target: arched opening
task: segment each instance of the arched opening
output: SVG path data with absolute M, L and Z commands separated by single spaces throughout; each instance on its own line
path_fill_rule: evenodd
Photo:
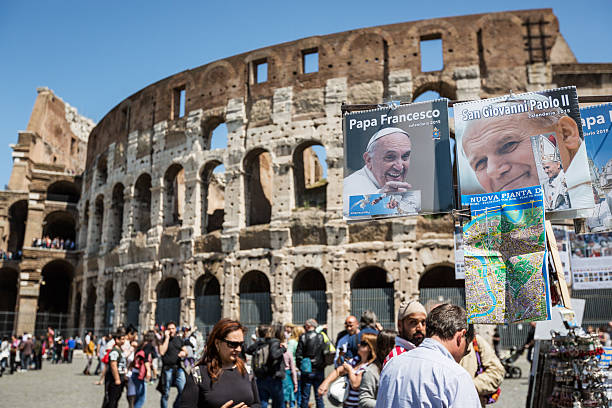
M 74 271 L 72 265 L 65 261 L 61 260 L 54 260 L 45 265 L 42 269 L 42 275 L 38 300 L 38 309 L 36 319 L 36 332 L 44 331 L 49 326 L 62 330 L 68 328 L 69 306 L 72 282 Z
M 27 200 L 20 200 L 11 205 L 9 209 L 9 238 L 7 248 L 7 255 L 10 259 L 17 254 L 18 257 L 23 247 L 25 233 L 26 223 L 28 212 L 28 205 Z
M 82 299 L 81 294 L 79 291 L 75 297 L 75 301 L 73 307 L 72 307 L 74 319 L 73 321 L 73 325 L 77 333 L 80 333 L 80 323 L 81 307 Z
M 48 186 L 47 191 L 47 200 L 51 201 L 55 201 L 73 203 L 77 203 L 79 199 L 80 194 L 78 188 L 75 183 L 65 180 L 61 180 L 63 181 L 58 181 Z
M 2 268 L 0 271 L 0 336 L 9 335 L 13 333 L 16 302 L 18 291 L 18 272 L 11 268 Z
M 394 291 L 393 282 L 389 273 L 385 270 L 379 267 L 373 266 L 367 266 L 355 272 L 351 280 L 351 313 L 359 319 L 363 312 L 367 310 L 371 310 L 376 314 L 378 322 L 383 325 L 383 327 L 391 329 L 395 327 L 394 314 Z
M 110 249 L 120 244 L 123 228 L 124 200 L 124 188 L 123 184 L 119 183 L 114 186 L 112 194 L 111 210 L 110 213 L 111 221 L 109 225 L 110 229 L 109 233 Z
M 265 224 L 269 223 L 271 218 L 271 205 L 273 193 L 273 177 L 272 160 L 270 154 L 266 151 L 262 149 L 257 149 L 248 154 L 244 161 L 245 179 L 245 190 L 246 222 L 247 226 Z
M 100 194 L 96 199 L 94 206 L 94 212 L 92 228 L 92 232 L 91 253 L 97 253 L 100 249 L 102 241 L 102 237 L 104 217 L 104 197 Z
M 200 177 L 201 181 L 202 224 L 202 235 L 213 231 L 222 229 L 224 217 L 225 199 L 224 201 L 225 189 L 225 184 L 224 165 L 217 161 L 206 164 L 202 170 Z
M 135 184 L 134 189 L 134 209 L 133 214 L 134 232 L 142 232 L 146 233 L 151 227 L 151 176 L 147 173 L 140 175 Z
M 325 209 L 326 205 L 327 175 L 326 152 L 325 148 L 320 144 L 309 142 L 298 146 L 293 155 L 293 164 L 296 207 L 315 207 Z
M 439 265 L 430 268 L 422 275 L 419 281 L 419 294 L 420 302 L 425 306 L 427 310 L 430 310 L 438 304 L 445 303 L 451 303 L 465 308 L 465 280 L 456 280 L 454 267 L 449 265 Z
M 105 298 L 104 307 L 104 316 L 103 327 L 108 331 L 112 330 L 113 325 L 114 321 L 114 315 L 115 309 L 113 299 L 114 295 L 113 286 L 113 281 L 108 281 L 105 286 L 104 294 Z
M 96 168 L 97 172 L 97 180 L 99 185 L 103 185 L 106 183 L 108 176 L 108 172 L 107 159 L 105 154 L 98 159 L 98 163 Z
M 85 329 L 86 331 L 90 330 L 94 331 L 95 321 L 95 310 L 97 298 L 96 290 L 94 286 L 90 286 L 87 291 L 87 302 L 85 306 Z
M 228 130 L 226 124 L 222 122 L 220 123 L 218 122 L 222 120 L 220 117 L 215 120 L 211 120 L 208 125 L 209 129 L 213 128 L 209 135 L 210 145 L 209 150 L 222 149 L 227 148 L 228 144 Z
M 125 326 L 132 326 L 138 329 L 139 327 L 140 301 L 140 290 L 139 285 L 135 282 L 131 282 L 127 287 L 125 293 L 126 311 Z
M 165 198 L 164 203 L 164 225 L 166 226 L 181 225 L 182 223 L 184 213 L 185 193 L 185 173 L 183 167 L 178 164 L 173 164 L 167 170 L 164 177 L 164 194 Z
M 270 283 L 267 277 L 263 272 L 257 271 L 250 271 L 243 276 L 240 282 L 239 288 L 240 306 L 240 322 L 249 329 L 249 333 L 255 333 L 255 329 L 258 325 L 271 323 L 272 319 L 272 315 L 270 293 Z
M 158 285 L 157 295 L 156 323 L 163 325 L 170 321 L 174 321 L 178 326 L 180 322 L 180 288 L 176 279 L 172 278 L 168 278 Z
M 49 214 L 45 217 L 43 229 L 43 237 L 45 241 L 50 240 L 52 244 L 52 248 L 59 249 L 72 250 L 76 249 L 75 239 L 76 237 L 76 224 L 73 215 L 67 211 L 56 211 Z M 43 245 L 47 245 L 44 241 Z
M 327 312 L 328 308 L 326 296 L 326 283 L 323 275 L 317 269 L 308 268 L 298 273 L 293 282 L 292 305 L 292 321 L 296 324 L 302 324 L 309 318 L 315 318 L 319 323 L 323 324 L 327 323 Z
M 219 282 L 216 277 L 208 273 L 197 279 L 195 286 L 196 314 L 195 324 L 205 336 L 212 330 L 212 328 L 221 317 L 220 288 Z
M 83 248 L 87 247 L 87 238 L 89 225 L 90 213 L 89 207 L 90 203 L 88 199 L 85 203 L 83 214 L 82 222 L 82 226 L 79 233 L 79 238 L 78 245 Z

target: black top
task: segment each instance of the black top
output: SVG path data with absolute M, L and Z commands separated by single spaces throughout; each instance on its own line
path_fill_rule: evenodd
M 300 337 L 296 351 L 296 363 L 298 368 L 301 366 L 302 360 L 306 357 L 310 358 L 313 370 L 323 370 L 325 367 L 325 363 L 323 354 L 324 348 L 324 339 L 322 334 L 318 333 L 314 330 L 310 330 L 300 336 Z
M 177 335 L 169 340 L 168 347 L 165 354 L 162 357 L 162 362 L 165 367 L 169 367 L 178 366 L 179 360 L 178 353 L 182 350 L 180 349 L 184 346 L 184 342 L 182 338 Z
M 187 376 L 186 384 L 180 399 L 180 408 L 218 408 L 230 400 L 234 401 L 231 406 L 244 402 L 249 408 L 260 408 L 261 406 L 255 379 L 250 379 L 246 372 L 243 376 L 238 369 L 232 369 L 224 370 L 216 382 L 212 383 L 205 365 L 199 366 L 201 375 L 201 382 L 197 385 L 191 375 Z
M 259 339 L 248 347 L 245 354 L 253 355 L 259 347 L 267 343 L 269 346 L 269 354 L 267 364 L 267 372 L 265 376 L 283 380 L 285 378 L 284 357 L 283 355 L 286 351 L 285 347 L 280 345 L 280 340 L 273 338 L 266 338 L 264 339 Z
M 153 359 L 156 357 L 156 352 L 154 347 L 151 343 L 147 343 L 142 348 L 145 354 L 145 360 L 146 362 L 149 358 L 150 355 L 152 360 Z

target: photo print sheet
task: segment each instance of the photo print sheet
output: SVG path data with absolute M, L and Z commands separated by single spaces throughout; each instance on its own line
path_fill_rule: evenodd
M 585 220 L 575 220 L 576 231 L 580 233 L 592 233 L 612 231 L 612 135 L 610 135 L 612 126 L 612 103 L 586 107 L 580 109 L 582 120 L 582 126 L 591 173 L 593 193 L 595 204 L 591 214 Z
M 571 255 L 572 289 L 597 289 L 612 288 L 612 233 L 577 234 L 572 231 L 569 235 Z
M 454 207 L 453 182 L 448 123 L 448 102 L 445 98 L 432 101 L 347 113 L 343 120 L 344 144 L 343 217 L 348 220 L 359 220 L 386 217 L 406 216 L 427 213 L 450 212 Z
M 586 147 L 583 136 L 576 87 L 566 87 L 546 91 L 507 95 L 502 97 L 459 103 L 454 106 L 458 162 L 462 205 L 470 205 L 470 197 L 477 194 L 493 193 L 532 186 L 541 185 L 547 198 L 546 209 L 548 218 L 575 218 L 586 209 L 591 210 L 595 204 L 593 198 Z

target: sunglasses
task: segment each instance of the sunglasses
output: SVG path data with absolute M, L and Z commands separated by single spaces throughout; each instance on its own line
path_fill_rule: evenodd
M 222 341 L 226 343 L 229 348 L 233 349 L 242 348 L 244 344 L 244 342 L 229 341 L 230 340 L 225 339 L 221 339 Z
M 369 347 L 369 344 L 365 341 L 361 341 L 359 344 L 359 346 L 365 347 Z

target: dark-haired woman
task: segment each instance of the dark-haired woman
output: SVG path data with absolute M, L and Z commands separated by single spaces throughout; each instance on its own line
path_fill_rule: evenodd
M 363 374 L 359 392 L 359 407 L 366 408 L 374 408 L 376 405 L 376 400 L 380 379 L 380 373 L 382 369 L 384 359 L 395 345 L 395 339 L 397 335 L 397 332 L 393 330 L 383 330 L 377 335 L 376 342 L 376 358 L 373 363 L 368 366 Z
M 244 344 L 244 336 L 245 328 L 237 321 L 229 319 L 222 319 L 214 327 L 208 337 L 206 345 L 206 353 L 188 377 L 186 385 L 181 398 L 180 408 L 260 408 L 261 406 L 255 380 L 249 378 L 244 361 L 240 357 Z

